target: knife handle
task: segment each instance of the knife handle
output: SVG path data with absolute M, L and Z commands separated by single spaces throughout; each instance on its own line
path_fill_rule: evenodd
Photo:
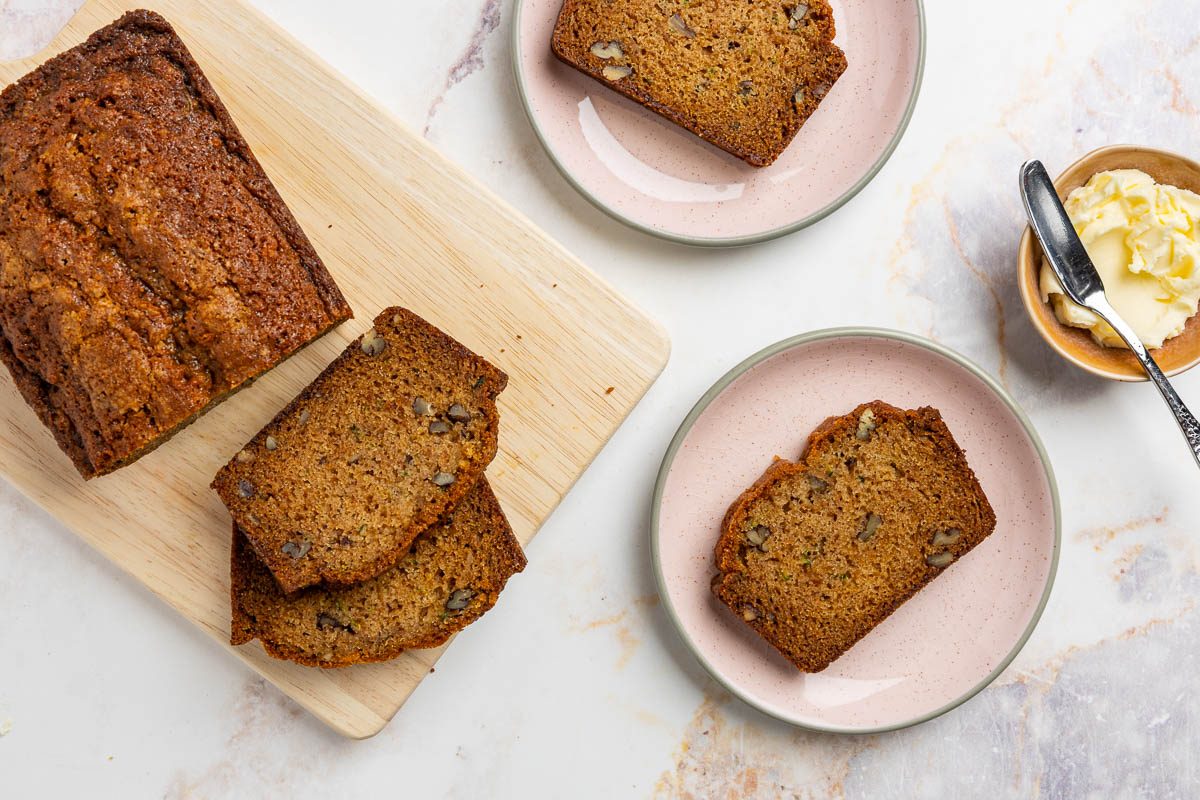
M 1174 415 L 1198 465 L 1200 465 L 1200 424 L 1188 408 L 1131 327 L 1115 311 L 1101 292 L 1087 297 L 1089 306 L 1105 320 L 1123 339 L 1140 362 L 1147 375 L 1155 386 Z

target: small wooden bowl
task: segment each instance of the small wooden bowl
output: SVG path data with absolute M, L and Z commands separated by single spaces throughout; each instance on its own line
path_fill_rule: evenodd
M 1103 347 L 1093 340 L 1089 331 L 1065 325 L 1058 320 L 1050 304 L 1041 300 L 1039 278 L 1044 254 L 1028 226 L 1020 241 L 1018 256 L 1018 282 L 1023 303 L 1034 326 L 1049 345 L 1067 360 L 1087 371 L 1105 378 L 1123 381 L 1145 381 L 1146 376 L 1133 354 L 1124 348 Z M 1065 199 L 1070 192 L 1086 183 L 1094 174 L 1108 170 L 1133 168 L 1146 172 L 1157 182 L 1200 193 L 1200 163 L 1166 151 L 1129 145 L 1115 145 L 1092 151 L 1067 168 L 1054 182 L 1060 198 Z M 1182 333 L 1166 341 L 1162 347 L 1150 352 L 1167 375 L 1176 375 L 1200 362 L 1200 313 L 1189 319 Z

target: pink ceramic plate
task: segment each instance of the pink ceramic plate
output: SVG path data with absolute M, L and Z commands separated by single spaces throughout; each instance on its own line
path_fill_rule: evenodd
M 712 675 L 736 695 L 770 715 L 807 728 L 840 732 L 879 732 L 922 722 L 955 707 L 988 685 L 1015 656 L 1033 630 L 1049 595 L 1060 547 L 1057 489 L 1047 457 L 1030 423 L 1006 392 L 977 366 L 930 341 L 894 331 L 838 329 L 802 335 L 765 349 L 731 371 L 700 400 L 673 439 L 658 477 L 652 521 L 652 549 L 661 595 L 682 636 Z M 731 502 L 763 472 L 775 455 L 797 459 L 811 431 L 823 420 L 876 398 L 907 409 L 929 404 L 939 409 L 975 471 L 997 514 L 997 530 L 820 674 L 801 674 L 713 598 L 708 585 L 715 572 L 713 550 L 723 515 Z
M 736 245 L 771 239 L 822 219 L 857 193 L 880 169 L 898 143 L 915 106 L 924 64 L 924 20 L 921 0 L 831 0 L 838 32 L 836 42 L 847 53 L 848 69 L 778 161 L 767 169 L 751 167 L 557 61 L 550 52 L 551 33 L 563 0 L 518 0 L 514 32 L 514 65 L 519 92 L 536 133 L 567 180 L 602 210 L 643 231 L 681 242 L 702 245 Z

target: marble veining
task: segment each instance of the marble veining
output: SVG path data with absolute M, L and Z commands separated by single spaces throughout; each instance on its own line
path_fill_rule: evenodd
M 427 113 L 423 132 L 427 136 L 436 114 L 447 92 L 475 72 L 483 68 L 483 47 L 486 40 L 499 27 L 501 12 L 501 0 L 485 0 L 476 27 L 466 48 L 449 69 L 442 89 L 431 104 Z
M 549 164 L 521 112 L 512 84 L 508 36 L 514 5 L 500 0 L 412 0 L 401 13 L 389 3 L 255 0 L 256 4 L 658 318 L 672 335 L 675 353 L 666 373 L 547 524 L 493 615 L 459 637 L 390 727 L 365 743 L 341 740 L 231 658 L 5 484 L 0 494 L 0 796 L 331 797 L 403 792 L 418 797 L 874 798 L 879 797 L 1194 797 L 1200 794 L 1200 654 L 1200 504 L 1194 465 L 1150 386 L 1104 383 L 1064 364 L 1037 337 L 1022 312 L 1015 284 L 1015 251 L 1023 225 L 1015 177 L 1021 161 L 1038 156 L 1054 173 L 1094 146 L 1129 142 L 1200 154 L 1200 39 L 1194 31 L 1200 0 L 1014 0 L 1001 4 L 926 2 L 930 46 L 921 102 L 899 150 L 870 186 L 831 218 L 781 241 L 736 251 L 698 251 L 653 240 L 610 220 L 577 195 Z M 1064 526 L 1060 573 L 1041 626 L 993 686 L 950 714 L 909 730 L 854 739 L 791 729 L 748 708 L 713 684 L 676 636 L 657 597 L 648 562 L 648 504 L 655 471 L 678 422 L 713 380 L 761 346 L 804 330 L 852 323 L 892 326 L 929 335 L 982 364 L 1014 393 L 1041 432 L 1061 484 Z M 0 0 L 0 59 L 35 53 L 77 8 L 79 0 Z M 1200 406 L 1199 371 L 1176 380 L 1183 397 Z

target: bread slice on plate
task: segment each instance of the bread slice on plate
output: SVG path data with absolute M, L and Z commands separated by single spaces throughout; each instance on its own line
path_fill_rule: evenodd
M 827 0 L 784 2 L 691 2 L 687 0 L 565 0 L 554 28 L 551 46 L 555 57 L 754 166 L 765 166 L 775 161 L 814 112 L 847 67 L 846 55 L 833 42 L 835 31 L 833 13 Z
M 716 548 L 718 574 L 711 585 L 715 596 L 803 672 L 820 672 L 911 597 L 994 531 L 995 514 L 965 457 L 936 409 L 902 410 L 875 400 L 844 416 L 828 419 L 812 434 L 800 462 L 777 461 L 728 510 Z
M 407 649 L 436 647 L 491 609 L 509 578 L 526 567 L 526 559 L 486 479 L 481 479 L 445 521 L 428 529 L 412 544 L 398 565 L 359 585 L 341 588 L 314 587 L 286 596 L 235 525 L 232 556 L 232 644 L 237 645 L 259 638 L 270 655 L 309 666 L 334 667 L 392 659 Z
M 286 593 L 319 583 L 347 585 L 367 580 L 396 565 L 416 537 L 466 496 L 496 454 L 499 422 L 496 399 L 507 383 L 507 375 L 407 309 L 388 308 L 375 317 L 374 327 L 352 344 L 218 472 L 212 484 L 258 556 Z

